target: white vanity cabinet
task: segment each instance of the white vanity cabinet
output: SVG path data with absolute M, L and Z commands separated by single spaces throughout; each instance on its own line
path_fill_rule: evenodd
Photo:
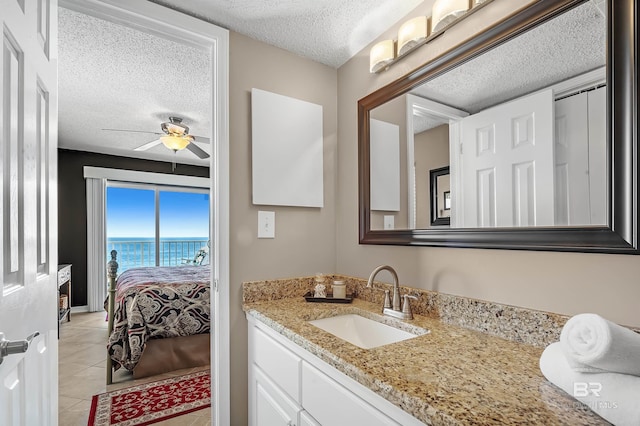
M 287 425 L 287 426 L 297 424 L 298 414 L 301 411 L 300 406 L 286 396 L 260 369 L 256 367 L 251 384 L 251 391 L 254 395 L 253 412 L 250 411 L 252 424 L 256 426 Z
M 248 344 L 249 352 L 249 424 L 255 426 L 268 426 L 277 425 L 290 426 L 299 424 L 298 417 L 302 409 L 300 401 L 300 368 L 302 359 L 267 335 L 264 331 L 256 327 L 250 327 Z
M 321 426 L 314 418 L 310 416 L 308 412 L 304 411 L 303 410 L 300 414 L 300 419 L 299 426 Z
M 306 362 L 303 363 L 302 386 L 304 390 L 303 397 L 303 405 L 315 418 L 320 424 L 329 425 L 359 425 L 375 426 L 400 425 L 359 397 L 350 390 L 339 384 L 331 378 Z
M 350 426 L 360 424 L 385 426 L 390 425 L 425 425 L 396 406 L 332 367 L 314 355 L 293 343 L 250 315 L 247 315 L 249 326 L 248 338 L 249 396 L 249 426 L 270 425 L 295 426 Z

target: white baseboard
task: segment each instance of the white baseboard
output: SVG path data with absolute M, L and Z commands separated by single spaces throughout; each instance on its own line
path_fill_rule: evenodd
M 89 312 L 89 307 L 88 305 L 85 305 L 81 306 L 75 306 L 71 307 L 71 313 L 84 313 Z

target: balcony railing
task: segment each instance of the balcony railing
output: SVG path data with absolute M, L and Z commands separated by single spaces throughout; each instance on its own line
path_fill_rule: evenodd
M 138 240 L 116 241 L 109 241 L 107 244 L 107 253 L 108 257 L 111 250 L 116 250 L 118 254 L 119 273 L 134 267 L 151 266 L 175 266 L 183 264 L 187 264 L 194 259 L 199 250 L 208 247 L 208 240 L 171 240 L 160 240 L 159 247 L 159 251 L 158 264 L 156 264 L 156 245 L 155 241 L 148 240 L 142 241 Z M 209 264 L 209 257 L 206 256 L 202 264 Z

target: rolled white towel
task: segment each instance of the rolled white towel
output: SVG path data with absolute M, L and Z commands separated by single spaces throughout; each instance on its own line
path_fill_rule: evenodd
M 617 373 L 606 373 L 596 374 L 579 372 L 572 369 L 568 363 L 559 342 L 556 342 L 547 347 L 540 358 L 540 368 L 544 376 L 551 382 L 579 401 L 583 403 L 593 411 L 616 426 L 640 426 L 640 377 Z
M 640 334 L 605 319 L 595 314 L 580 314 L 569 319 L 561 331 L 560 341 L 562 345 L 562 349 L 570 366 L 576 371 L 593 373 L 614 372 L 629 374 L 640 376 Z

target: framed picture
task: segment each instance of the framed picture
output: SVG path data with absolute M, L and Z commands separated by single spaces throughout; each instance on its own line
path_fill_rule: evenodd
M 450 225 L 451 204 L 450 181 L 450 170 L 449 166 L 430 170 L 430 189 L 431 211 L 431 226 L 446 226 Z

